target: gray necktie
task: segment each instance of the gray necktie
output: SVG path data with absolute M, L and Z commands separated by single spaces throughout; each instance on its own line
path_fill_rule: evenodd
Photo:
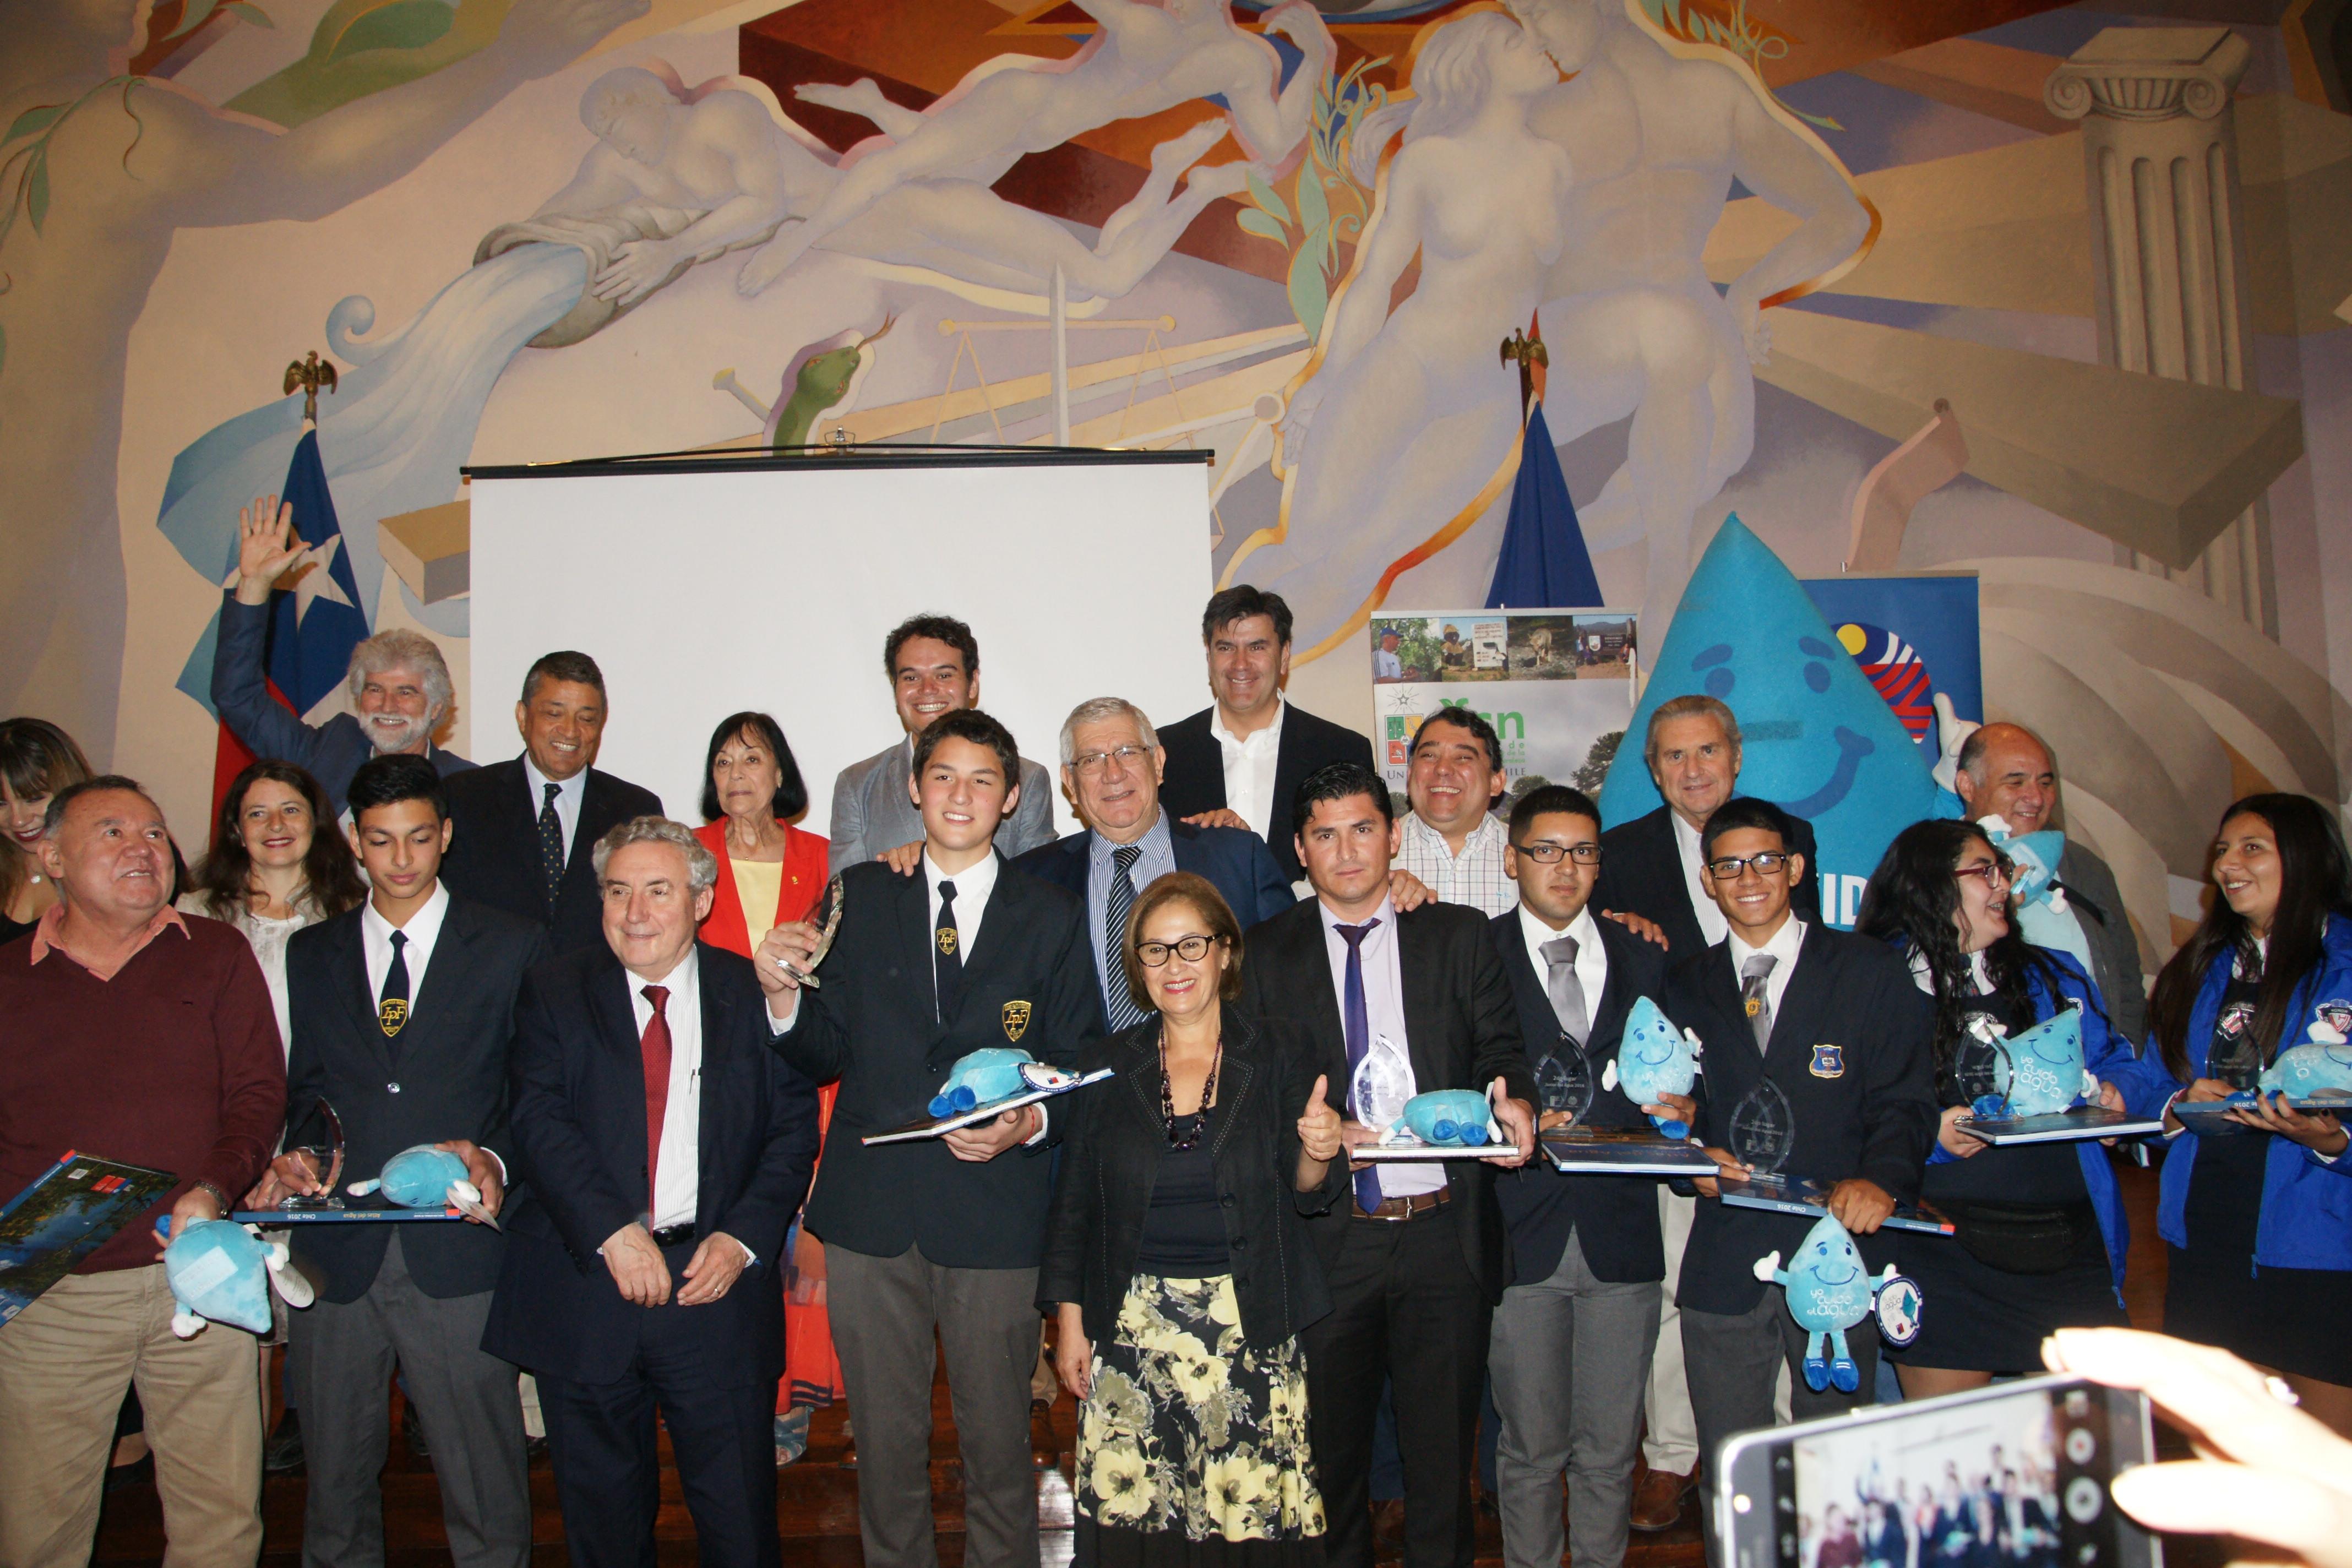
M 1575 937 L 1564 935 L 1542 943 L 1539 951 L 1548 966 L 1548 993 L 1557 1018 L 1568 1037 L 1581 1047 L 1590 1032 L 1590 1021 L 1586 997 L 1574 966 L 1580 945 Z
M 1744 961 L 1741 971 L 1743 1005 L 1759 1053 L 1768 1050 L 1773 1023 L 1773 1016 L 1767 988 L 1768 980 L 1779 962 L 1774 954 L 1753 953 Z
M 1126 972 L 1118 955 L 1124 952 L 1125 933 L 1135 894 L 1131 872 L 1141 853 L 1140 846 L 1128 845 L 1112 849 L 1114 867 L 1107 896 L 1103 950 L 1109 959 L 1103 967 L 1109 1026 L 1114 1033 L 1141 1022 L 1146 1015 L 1133 1005 L 1126 982 Z

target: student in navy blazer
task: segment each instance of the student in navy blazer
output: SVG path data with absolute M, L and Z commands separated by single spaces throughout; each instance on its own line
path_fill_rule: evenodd
M 1012 868 L 1060 886 L 1086 902 L 1097 979 L 1112 1028 L 1128 1027 L 1143 1016 L 1128 992 L 1121 959 L 1127 910 L 1150 883 L 1172 871 L 1192 872 L 1212 882 L 1244 930 L 1297 902 L 1263 839 L 1244 829 L 1194 826 L 1164 814 L 1158 800 L 1166 755 L 1146 714 L 1124 699 L 1104 696 L 1078 705 L 1061 730 L 1062 783 L 1087 830 L 1030 850 L 1012 861 Z
M 770 1049 L 766 1007 L 750 961 L 693 940 L 714 896 L 716 860 L 682 824 L 638 818 L 615 829 L 596 848 L 606 940 L 540 965 L 525 978 L 519 1001 L 510 1128 L 519 1194 L 508 1207 L 506 1253 L 483 1348 L 537 1373 L 566 1538 L 583 1568 L 635 1568 L 653 1560 L 657 1488 L 656 1412 L 670 1438 L 702 1562 L 735 1568 L 772 1568 L 779 1561 L 772 1419 L 782 1368 L 783 1326 L 780 1266 L 786 1230 L 808 1187 L 818 1141 L 814 1085 Z

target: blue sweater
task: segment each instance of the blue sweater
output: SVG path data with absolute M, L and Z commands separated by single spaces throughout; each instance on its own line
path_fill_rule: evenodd
M 2352 1271 L 2352 1153 L 2330 1162 L 2285 1137 L 2271 1137 L 2254 1255 L 2256 1266 Z M 2352 1005 L 2352 921 L 2331 917 L 2325 931 L 2321 960 L 2295 987 L 2282 1036 L 2281 1049 L 2302 1043 L 2321 1008 Z M 2158 1232 L 2175 1247 L 2188 1247 L 2184 1215 L 2199 1139 L 2189 1133 L 2174 1139 L 2161 1175 Z M 2208 1050 L 2231 968 L 2231 954 L 2219 954 L 2205 973 L 2189 1021 L 2186 1044 L 2192 1079 L 2208 1076 Z M 2171 1098 L 2188 1087 L 2167 1069 L 2152 1037 L 2147 1051 L 2114 1078 L 2135 1114 L 2158 1115 Z

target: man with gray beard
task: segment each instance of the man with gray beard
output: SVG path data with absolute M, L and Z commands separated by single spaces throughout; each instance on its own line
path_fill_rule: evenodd
M 402 627 L 380 631 L 353 647 L 346 679 L 352 713 L 338 713 L 316 726 L 289 710 L 268 689 L 265 667 L 270 594 L 303 561 L 304 544 L 293 530 L 292 508 L 269 496 L 241 512 L 237 580 L 225 594 L 211 684 L 212 700 L 222 721 L 257 758 L 281 760 L 307 769 L 318 779 L 338 816 L 346 810 L 346 791 L 360 766 L 375 755 L 411 753 L 426 756 L 443 778 L 475 764 L 433 743 L 432 736 L 448 716 L 454 694 L 452 679 L 437 645 L 420 633 Z

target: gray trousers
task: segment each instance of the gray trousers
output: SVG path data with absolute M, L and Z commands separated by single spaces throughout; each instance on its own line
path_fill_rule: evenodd
M 1633 1465 L 1637 1448 L 1644 1389 L 1659 1331 L 1661 1282 L 1612 1283 L 1595 1278 L 1573 1234 L 1549 1279 L 1507 1288 L 1494 1313 L 1488 1353 L 1496 1403 L 1502 1418 L 1497 1455 L 1498 1502 L 1507 1568 L 1559 1568 L 1562 1553 L 1561 1475 L 1567 1472 L 1569 1555 L 1578 1568 L 1620 1568 L 1626 1551 Z
M 360 1300 L 343 1305 L 320 1300 L 290 1316 L 294 1353 L 287 1363 L 301 1421 L 309 1480 L 303 1542 L 305 1568 L 378 1568 L 385 1561 L 380 1479 L 389 1438 L 389 1385 L 396 1363 L 423 1423 L 440 1490 L 450 1552 L 458 1568 L 526 1568 L 531 1553 L 531 1513 L 517 1368 L 479 1350 L 491 1292 L 440 1300 L 422 1293 L 405 1268 L 397 1225 L 376 1279 Z
M 1682 1307 L 1680 1315 L 1690 1396 L 1709 1486 L 1714 1483 L 1720 1445 L 1731 1436 L 1776 1425 L 1775 1390 L 1784 1365 L 1791 1376 L 1791 1415 L 1798 1422 L 1835 1415 L 1874 1404 L 1879 1346 L 1874 1317 L 1868 1315 L 1845 1333 L 1860 1377 L 1855 1394 L 1811 1390 L 1801 1372 L 1808 1335 L 1788 1314 L 1782 1287 L 1767 1283 L 1756 1306 L 1743 1314 L 1718 1314 Z M 1715 1568 L 1725 1561 L 1717 1534 L 1715 1510 L 1703 1508 L 1707 1561 Z
M 937 1568 L 929 1467 L 935 1331 L 944 1353 L 964 1475 L 967 1568 L 1035 1568 L 1039 1551 L 1035 1477 L 1029 1437 L 1031 1377 L 1038 1357 L 1037 1269 L 951 1268 L 929 1263 L 916 1247 L 895 1258 L 877 1258 L 828 1242 L 826 1255 L 833 1331 L 857 1439 L 859 1517 L 866 1568 Z

